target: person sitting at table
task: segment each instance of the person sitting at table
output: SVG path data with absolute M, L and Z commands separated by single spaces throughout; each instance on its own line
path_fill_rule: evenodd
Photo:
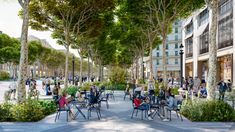
M 82 96 L 81 92 L 77 92 L 76 95 L 78 102 L 84 102 L 85 100 L 86 99 Z
M 203 84 L 200 89 L 200 97 L 202 98 L 206 98 L 207 96 L 207 90 L 205 86 Z
M 134 104 L 137 108 L 145 110 L 149 111 L 148 112 L 148 120 L 153 120 L 151 116 L 150 110 L 149 99 L 147 96 L 144 100 L 142 100 L 140 99 L 140 95 L 136 95 L 134 99 Z
M 166 98 L 166 99 L 163 103 L 162 101 L 162 105 L 164 105 L 164 117 L 163 121 L 169 121 L 168 116 L 168 111 L 173 109 L 173 108 L 177 107 L 177 102 L 175 102 L 175 100 L 173 96 L 173 94 L 172 96 L 169 89 L 165 94 Z
M 65 92 L 63 92 L 63 96 L 59 99 L 59 107 L 60 109 L 69 110 L 69 116 L 72 118 L 70 119 L 74 119 L 75 116 L 74 115 L 70 107 L 68 99 L 66 99 L 67 93 Z

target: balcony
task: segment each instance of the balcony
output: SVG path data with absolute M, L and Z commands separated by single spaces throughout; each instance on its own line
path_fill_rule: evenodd
M 191 51 L 190 53 L 186 53 L 186 58 L 193 57 L 193 53 Z
M 206 48 L 200 49 L 200 54 L 203 54 L 209 52 L 209 48 L 208 47 Z
M 221 43 L 218 44 L 218 49 L 220 49 L 234 45 L 233 44 L 233 40 L 228 40 L 226 41 L 225 41 Z

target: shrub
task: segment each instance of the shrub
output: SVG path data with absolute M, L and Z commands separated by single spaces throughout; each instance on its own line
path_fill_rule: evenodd
M 12 112 L 13 116 L 16 121 L 29 122 L 34 121 L 38 121 L 44 118 L 45 115 L 44 115 L 42 106 L 41 106 L 39 102 L 35 100 L 27 100 L 27 101 L 21 104 L 14 105 L 12 108 Z
M 126 82 L 127 76 L 126 70 L 120 67 L 115 67 L 113 68 L 112 68 L 108 76 L 109 76 L 111 82 L 114 83 L 122 84 Z
M 138 79 L 138 83 L 141 84 L 145 84 L 147 82 L 143 79 Z
M 211 101 L 198 99 L 196 100 L 188 100 L 183 103 L 181 110 L 181 112 L 184 116 L 192 121 L 234 121 L 235 119 L 235 112 L 233 108 L 228 104 L 222 101 L 213 100 Z
M 75 86 L 70 86 L 63 91 L 65 92 L 69 95 L 73 95 L 74 96 L 78 90 L 79 89 Z
M 94 84 L 93 85 L 99 86 L 101 83 L 102 82 L 97 81 L 92 83 Z
M 88 82 L 86 83 L 82 84 L 84 85 L 78 90 L 82 91 L 86 91 L 84 90 L 89 91 L 90 89 L 92 84 Z
M 5 104 L 1 104 L 0 107 L 0 119 L 1 123 L 3 121 L 13 121 L 16 119 L 14 119 L 12 114 L 11 109 L 13 105 L 8 103 L 3 103 Z
M 179 88 L 176 87 L 171 89 L 171 93 L 174 95 L 179 95 L 179 90 L 178 92 Z
M 40 106 L 41 105 L 43 112 L 44 115 L 49 115 L 55 112 L 56 112 L 56 107 L 57 109 L 55 102 L 54 101 L 50 101 L 44 100 L 46 101 L 39 101 Z
M 0 80 L 6 80 L 10 79 L 10 74 L 8 72 L 1 70 L 0 71 Z

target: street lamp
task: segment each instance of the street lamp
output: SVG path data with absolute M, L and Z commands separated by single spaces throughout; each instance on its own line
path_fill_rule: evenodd
M 180 48 L 180 78 L 181 84 L 180 82 L 181 89 L 183 86 L 183 53 L 184 55 L 183 49 L 184 47 L 181 43 Z
M 72 63 L 72 70 L 73 82 L 73 86 L 74 84 L 74 66 L 75 58 L 73 54 Z
M 31 74 L 33 80 L 33 68 L 31 68 Z

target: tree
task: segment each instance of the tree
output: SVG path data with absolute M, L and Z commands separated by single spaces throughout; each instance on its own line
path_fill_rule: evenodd
M 209 34 L 209 66 L 208 81 L 207 86 L 208 90 L 208 94 L 207 98 L 210 99 L 215 99 L 215 92 L 217 84 L 216 84 L 217 62 L 217 52 L 216 37 L 218 21 L 217 19 L 218 13 L 218 7 L 219 0 L 205 0 L 206 3 L 209 8 L 211 9 L 212 13 L 210 29 Z
M 30 10 L 32 10 L 31 17 L 31 22 L 30 20 L 31 25 L 34 29 L 43 30 L 51 30 L 56 34 L 56 38 L 60 40 L 60 44 L 64 45 L 66 49 L 65 76 L 65 87 L 67 87 L 68 81 L 68 60 L 69 48 L 73 39 L 71 38 L 76 37 L 81 35 L 85 32 L 89 31 L 86 24 L 91 22 L 94 14 L 97 12 L 105 10 L 113 7 L 114 3 L 113 0 L 104 0 L 100 1 L 92 0 L 83 0 L 79 1 L 69 0 L 64 0 L 60 1 L 54 0 L 46 0 L 48 1 L 40 0 L 34 0 L 30 6 Z
M 131 8 L 130 11 L 132 12 L 137 8 L 133 6 L 138 4 L 138 8 L 140 8 L 140 15 L 136 18 L 141 20 L 139 21 L 144 21 L 146 24 L 148 28 L 145 28 L 147 32 L 145 33 L 148 37 L 149 42 L 150 46 L 150 64 L 152 67 L 151 47 L 151 43 L 153 43 L 155 38 L 156 38 L 156 34 L 160 35 L 162 39 L 163 49 L 162 51 L 163 55 L 163 77 L 165 85 L 167 84 L 167 78 L 166 55 L 166 51 L 165 53 L 166 47 L 166 39 L 171 30 L 171 24 L 176 20 L 187 16 L 191 14 L 191 12 L 203 6 L 204 4 L 204 0 L 146 0 L 140 4 L 141 3 L 136 0 L 132 0 L 128 3 Z M 134 2 L 135 3 L 132 7 L 130 4 Z M 152 78 L 150 74 L 150 79 Z
M 21 44 L 21 50 L 19 70 L 18 81 L 17 93 L 18 93 L 17 99 L 18 103 L 20 103 L 24 102 L 26 98 L 26 94 L 25 83 L 27 75 L 28 59 L 28 42 L 27 37 L 28 39 L 28 34 L 29 16 L 29 6 L 30 0 L 18 0 L 18 1 L 22 8 L 23 12 L 23 21 L 21 35 L 21 40 L 20 38 Z

